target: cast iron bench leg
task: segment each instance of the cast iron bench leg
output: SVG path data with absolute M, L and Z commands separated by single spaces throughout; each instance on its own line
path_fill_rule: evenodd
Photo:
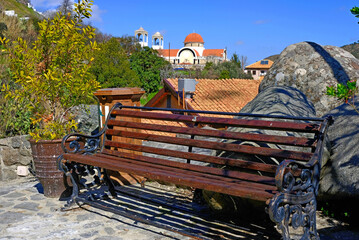
M 71 208 L 75 203 L 76 205 L 76 198 L 78 197 L 79 189 L 79 183 L 78 176 L 74 170 L 75 169 L 70 170 L 62 160 L 63 160 L 62 154 L 58 159 L 58 165 L 60 170 L 64 173 L 66 177 L 70 177 L 72 185 L 72 194 L 70 198 L 65 205 L 61 210 L 66 210 L 71 209 Z
M 280 192 L 278 193 L 270 200 L 268 210 L 269 215 L 272 221 L 276 223 L 278 228 L 282 232 L 283 240 L 290 240 L 289 225 L 295 229 L 302 227 L 303 231 L 302 240 L 313 239 L 319 239 L 316 227 L 316 215 L 317 205 L 316 198 L 318 172 L 318 164 L 312 168 L 306 168 L 307 166 L 292 160 L 285 160 L 278 167 L 276 175 L 276 184 Z M 285 171 L 289 168 L 296 171 L 300 170 L 300 175 L 295 177 L 291 171 Z M 304 169 L 298 169 L 301 164 Z

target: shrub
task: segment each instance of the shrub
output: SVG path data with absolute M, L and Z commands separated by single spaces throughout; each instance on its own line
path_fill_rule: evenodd
M 2 38 L 1 41 L 10 57 L 9 59 L 11 72 L 14 79 L 19 88 L 13 90 L 7 86 L 3 86 L 6 90 L 6 97 L 10 99 L 22 101 L 34 115 L 32 123 L 38 126 L 29 133 L 35 140 L 46 139 L 57 139 L 62 137 L 77 126 L 72 112 L 75 106 L 88 102 L 93 95 L 93 92 L 99 88 L 99 84 L 93 77 L 89 70 L 91 64 L 93 60 L 93 54 L 97 49 L 97 43 L 90 40 L 95 36 L 94 28 L 88 26 L 83 28 L 83 19 L 89 17 L 92 3 L 88 0 L 83 0 L 74 6 L 75 16 L 57 14 L 55 18 L 50 20 L 44 20 L 39 23 L 40 31 L 31 49 L 26 41 L 20 38 L 16 41 L 11 42 L 7 39 Z

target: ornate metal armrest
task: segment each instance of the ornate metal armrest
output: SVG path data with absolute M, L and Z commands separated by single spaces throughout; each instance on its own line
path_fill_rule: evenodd
M 61 144 L 62 148 L 65 153 L 81 153 L 90 154 L 96 152 L 100 147 L 101 137 L 104 133 L 106 129 L 106 127 L 105 126 L 98 134 L 89 136 L 90 135 L 85 135 L 77 133 L 72 133 L 67 135 L 62 139 L 62 143 Z M 69 145 L 66 143 L 70 141 Z M 81 143 L 83 143 L 82 146 L 84 147 L 81 147 Z
M 276 173 L 275 179 L 276 185 L 279 191 L 286 193 L 291 193 L 299 191 L 308 191 L 308 188 L 312 187 L 315 192 L 317 191 L 319 180 L 319 163 L 314 164 L 314 165 L 293 160 L 284 160 L 278 167 Z

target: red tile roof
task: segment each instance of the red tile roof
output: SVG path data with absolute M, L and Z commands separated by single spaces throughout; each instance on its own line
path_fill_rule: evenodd
M 245 67 L 245 69 L 268 69 L 272 66 L 274 62 L 268 59 L 263 59 L 265 60 L 261 60 L 254 63 Z M 268 61 L 268 64 L 263 64 L 263 62 L 265 62 Z
M 159 55 L 164 57 L 168 57 L 170 53 L 170 57 L 176 57 L 179 50 L 180 49 L 159 49 L 157 50 L 159 54 Z
M 223 57 L 224 51 L 226 49 L 205 49 L 203 52 L 203 56 L 214 56 Z
M 202 36 L 196 33 L 192 33 L 188 35 L 187 36 L 184 41 L 184 43 L 204 43 Z
M 195 92 L 192 99 L 186 99 L 189 109 L 212 111 L 234 112 L 238 112 L 249 102 L 258 94 L 258 89 L 260 81 L 256 80 L 244 79 L 197 79 L 198 83 L 196 86 Z M 166 84 L 177 92 L 178 90 L 178 79 L 167 79 Z

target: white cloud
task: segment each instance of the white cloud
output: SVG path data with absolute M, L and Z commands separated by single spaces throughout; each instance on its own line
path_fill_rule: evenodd
M 102 14 L 103 14 L 107 11 L 100 9 L 98 5 L 94 5 L 90 8 L 92 9 L 91 15 L 92 15 L 89 20 L 95 22 L 100 22 L 101 24 L 102 20 Z
M 62 2 L 64 0 L 31 0 L 31 4 L 36 8 L 46 9 L 46 10 L 55 8 L 59 6 Z

